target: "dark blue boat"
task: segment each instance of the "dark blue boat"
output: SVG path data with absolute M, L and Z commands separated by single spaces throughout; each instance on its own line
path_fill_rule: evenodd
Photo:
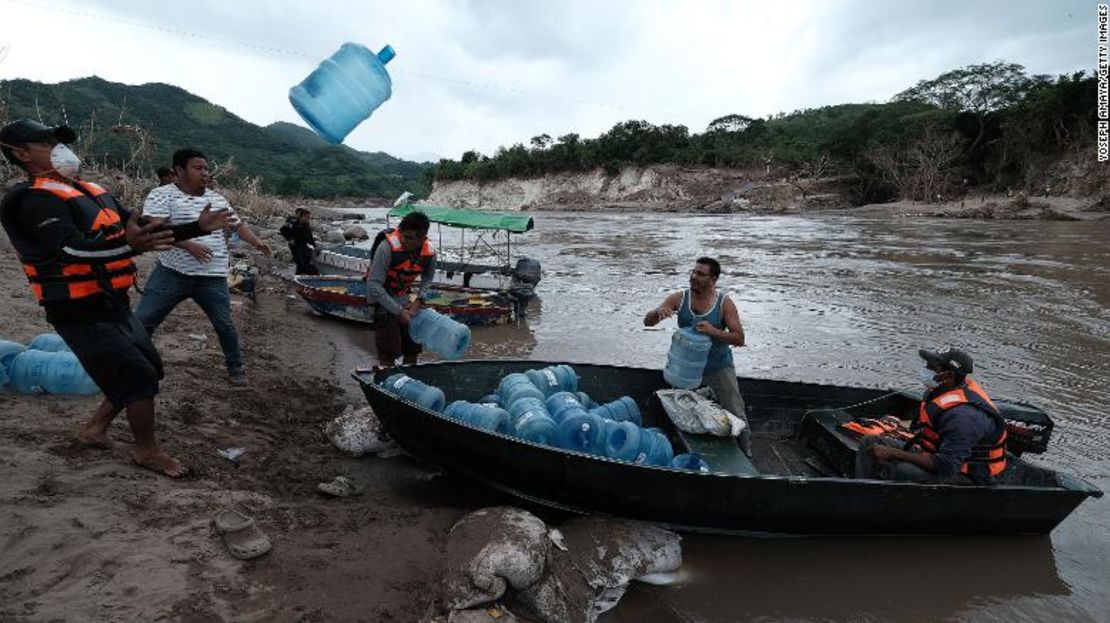
M 418 406 L 382 389 L 377 383 L 397 370 L 442 389 L 449 400 L 477 401 L 507 374 L 552 364 L 530 361 L 467 361 L 419 365 L 354 375 L 386 431 L 410 454 L 520 498 L 562 509 L 639 519 L 686 531 L 760 535 L 1047 534 L 1088 497 L 1101 497 L 1102 492 L 1079 478 L 1041 467 L 1016 455 L 1045 450 L 1053 425 L 1045 412 L 1015 401 L 998 401 L 1011 425 L 1010 467 L 996 486 L 962 486 L 851 479 L 857 441 L 840 430 L 839 424 L 858 416 L 895 414 L 907 419 L 917 408 L 916 396 L 886 390 L 758 379 L 740 379 L 754 436 L 754 457 L 747 462 L 733 439 L 682 434 L 671 425 L 653 392 L 666 387 L 660 370 L 578 364 L 573 366 L 581 376 L 580 388 L 601 403 L 628 394 L 643 408 L 645 424 L 665 430 L 676 452 L 698 451 L 710 462 L 710 473 L 640 465 L 523 441 L 508 435 L 485 431 Z

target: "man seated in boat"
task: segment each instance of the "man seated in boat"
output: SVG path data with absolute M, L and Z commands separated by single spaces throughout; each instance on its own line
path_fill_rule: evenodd
M 960 350 L 950 349 L 943 352 L 920 350 L 919 354 L 925 362 L 925 368 L 921 370 L 921 379 L 927 389 L 914 426 L 917 435 L 909 443 L 881 436 L 867 436 L 858 449 L 856 464 L 856 478 L 876 478 L 900 481 L 937 482 L 956 484 L 988 484 L 1005 469 L 1006 424 L 998 408 L 982 388 L 969 375 L 973 369 L 972 357 Z
M 744 401 L 740 393 L 731 348 L 745 346 L 745 337 L 737 306 L 725 293 L 718 290 L 716 286 L 721 270 L 719 262 L 713 258 L 703 257 L 697 259 L 689 277 L 690 288 L 669 294 L 660 306 L 648 312 L 643 319 L 644 326 L 652 326 L 677 313 L 678 327 L 691 327 L 713 339 L 702 377 L 704 384 L 712 389 L 718 404 L 747 423 Z M 742 450 L 751 457 L 751 432 L 746 426 L 738 440 Z
M 377 246 L 365 277 L 367 285 L 367 298 L 370 304 L 375 306 L 375 342 L 380 367 L 392 367 L 398 357 L 402 357 L 405 365 L 416 364 L 422 347 L 410 337 L 408 327 L 412 317 L 423 304 L 425 294 L 434 277 L 436 255 L 427 237 L 431 222 L 424 213 L 414 211 L 404 217 L 397 228 L 387 234 L 384 241 Z M 420 281 L 415 299 L 410 300 L 411 288 L 419 277 Z

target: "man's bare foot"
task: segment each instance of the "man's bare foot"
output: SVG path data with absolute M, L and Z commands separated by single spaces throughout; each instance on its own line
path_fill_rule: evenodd
M 82 428 L 75 432 L 75 440 L 80 444 L 87 447 L 110 450 L 114 447 L 114 443 L 110 437 L 104 432 L 94 433 Z
M 186 474 L 188 470 L 183 465 L 163 451 L 158 451 L 153 454 L 141 454 L 137 452 L 133 455 L 133 459 L 136 464 L 143 467 L 162 474 L 171 478 L 177 478 Z

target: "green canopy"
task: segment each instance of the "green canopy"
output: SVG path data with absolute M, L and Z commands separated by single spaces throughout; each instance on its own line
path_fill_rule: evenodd
M 388 214 L 389 217 L 402 217 L 414 211 L 424 212 L 431 222 L 462 228 L 496 230 L 504 230 L 515 233 L 522 233 L 531 230 L 534 226 L 532 217 L 524 214 L 491 212 L 476 210 L 456 209 L 442 206 L 406 204 L 392 208 Z

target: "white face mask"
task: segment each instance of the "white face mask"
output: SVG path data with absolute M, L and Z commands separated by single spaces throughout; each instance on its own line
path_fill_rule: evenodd
M 65 177 L 72 178 L 76 176 L 79 170 L 81 162 L 78 156 L 63 143 L 59 143 L 53 147 L 50 156 L 51 165 L 56 172 Z
M 923 385 L 929 390 L 934 389 L 940 385 L 934 378 L 936 373 L 926 367 L 919 370 L 919 377 Z

